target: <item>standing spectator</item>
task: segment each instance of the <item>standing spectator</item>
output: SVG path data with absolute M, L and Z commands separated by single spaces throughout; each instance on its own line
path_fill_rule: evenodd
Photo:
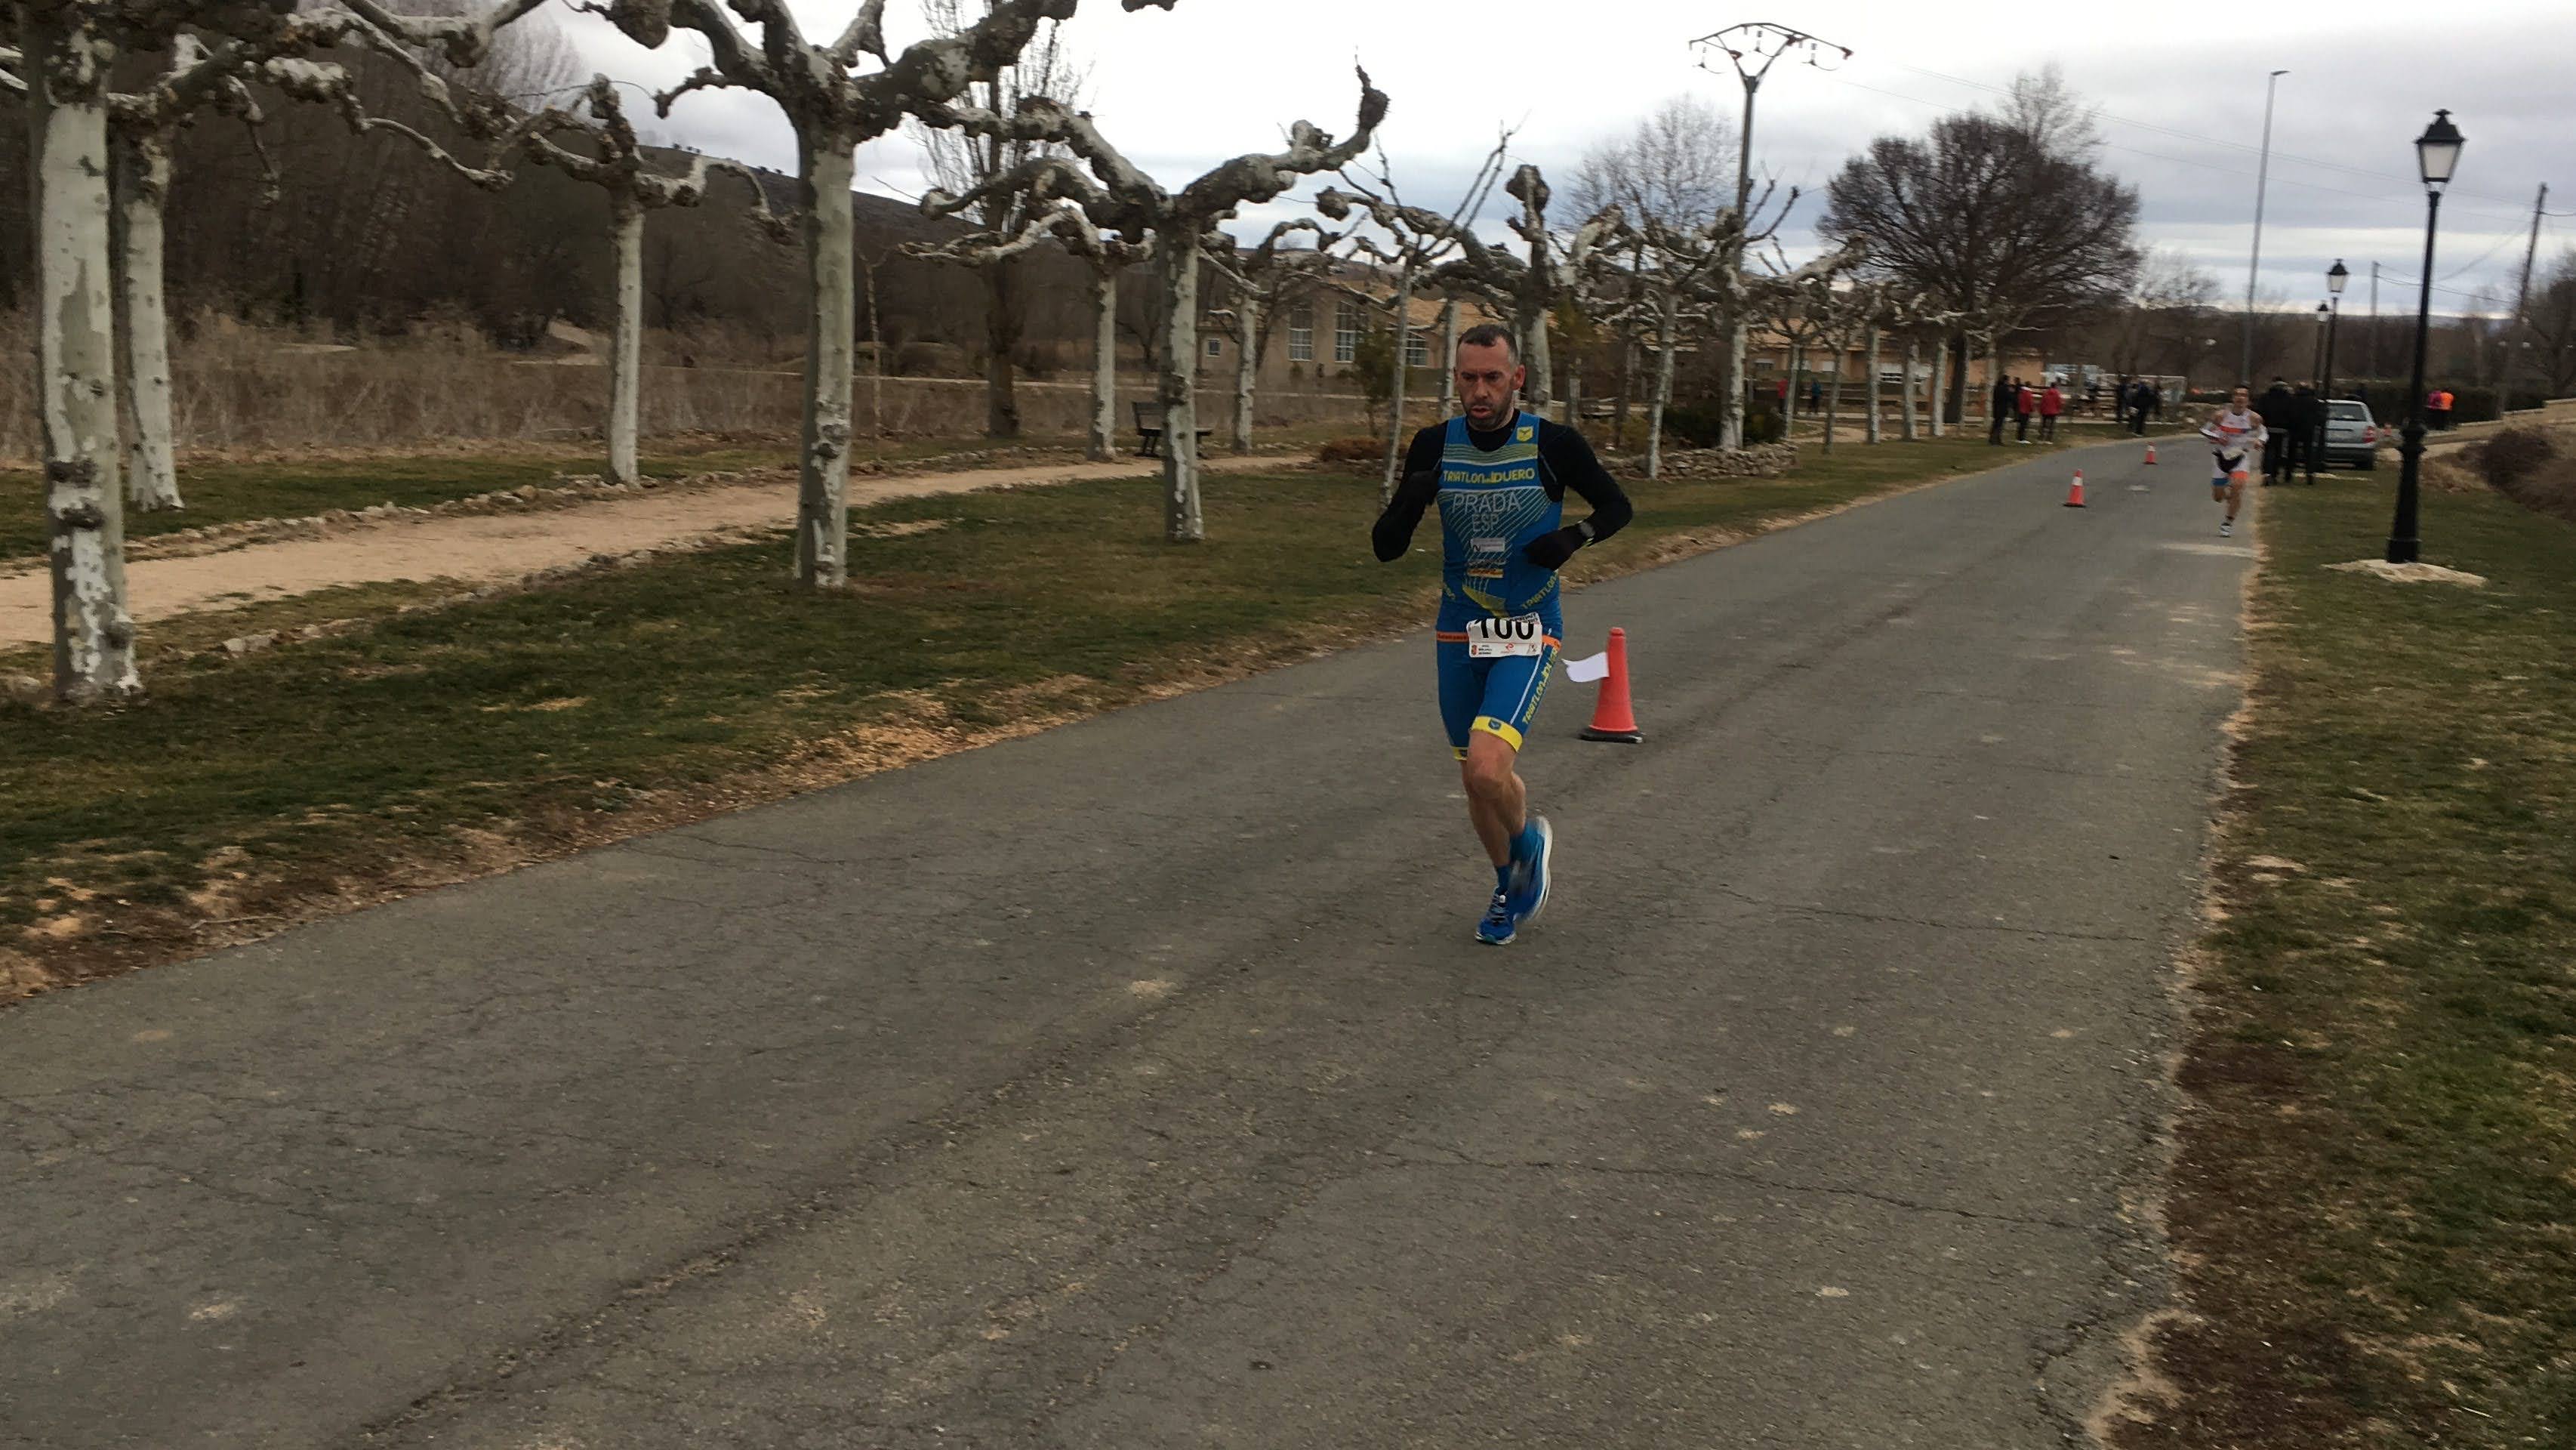
M 1990 392 L 1989 403 L 1990 422 L 1989 441 L 1992 446 L 2001 445 L 2005 417 L 2012 407 L 2015 391 L 2012 379 L 1999 377 Z
M 1808 412 L 1812 415 L 1821 411 L 1823 390 L 1821 381 L 1811 378 L 1808 385 L 1807 402 Z
M 2453 394 L 2445 388 L 2436 387 L 2428 397 L 2428 422 L 2430 427 L 2436 430 L 2447 430 L 2451 425 Z
M 2014 411 L 2016 418 L 2016 442 L 2025 445 L 2030 441 L 2028 434 L 2030 421 L 2037 407 L 2038 395 L 2024 380 L 2017 385 L 2014 395 Z
M 2097 378 L 2088 381 L 2086 389 L 2084 408 L 2088 414 L 2098 414 L 2100 407 L 2101 386 Z
M 2041 438 L 2045 441 L 2054 440 L 2057 420 L 2064 408 L 2064 395 L 2056 383 L 2051 381 L 2040 398 L 2039 409 L 2041 420 Z
M 2275 377 L 2255 405 L 2255 412 L 2264 419 L 2272 441 L 2260 450 L 2263 464 L 2263 486 L 2272 486 L 2289 470 L 2295 450 L 2290 440 L 2296 435 L 2295 412 L 2291 390 L 2283 379 Z
M 2162 404 L 2161 391 L 2151 382 L 2142 382 L 2137 433 L 2143 435 L 2150 419 L 2160 416 Z

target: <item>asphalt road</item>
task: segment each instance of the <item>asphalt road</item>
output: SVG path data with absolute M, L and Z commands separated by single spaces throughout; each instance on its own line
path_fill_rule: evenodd
M 2243 538 L 2225 543 L 2186 449 L 2150 471 L 2126 442 L 2083 452 L 2093 507 L 2063 509 L 2068 454 L 1921 491 L 1573 597 L 1577 652 L 1630 629 L 1644 747 L 1578 743 L 1592 690 L 1559 684 L 1524 765 L 1562 843 L 1554 903 L 1512 948 L 1470 942 L 1488 884 L 1437 728 L 1426 634 L 294 932 L 261 945 L 34 1001 L 0 1019 L 0 1443 L 37 1446 L 850 1447 L 1784 1446 L 1998 1450 L 2061 1445 L 2117 1367 L 2114 1337 L 2164 1293 L 2146 1216 L 2174 1022 L 2169 996 L 2238 667 Z

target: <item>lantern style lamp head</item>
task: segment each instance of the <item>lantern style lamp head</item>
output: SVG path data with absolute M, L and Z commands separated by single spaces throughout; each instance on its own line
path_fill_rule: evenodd
M 2350 274 L 2341 259 L 2337 259 L 2327 274 L 2327 282 L 2330 294 L 2339 296 L 2344 290 Z
M 2416 142 L 2421 177 L 2429 191 L 2439 194 L 2452 179 L 2464 141 L 2462 134 L 2450 121 L 2448 110 L 2437 110 L 2436 117 Z
M 2316 309 L 2317 320 L 2322 323 L 2326 318 L 2329 312 L 2328 303 L 2320 302 Z

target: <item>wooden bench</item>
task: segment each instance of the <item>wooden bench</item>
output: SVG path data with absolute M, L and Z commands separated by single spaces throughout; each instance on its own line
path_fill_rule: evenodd
M 1136 428 L 1139 434 L 1138 457 L 1160 457 L 1165 427 L 1165 411 L 1161 403 L 1138 403 L 1132 404 Z M 1210 427 L 1197 427 L 1195 431 L 1197 441 L 1203 450 L 1213 431 Z

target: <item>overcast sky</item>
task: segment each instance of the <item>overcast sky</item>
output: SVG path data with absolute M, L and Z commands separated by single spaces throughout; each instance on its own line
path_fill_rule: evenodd
M 2100 114 L 2103 165 L 2140 188 L 2143 240 L 2182 252 L 2218 279 L 2222 297 L 2244 298 L 2267 72 L 2280 67 L 2258 290 L 2273 305 L 2310 307 L 2323 296 L 2323 272 L 2339 256 L 2355 273 L 2345 306 L 2365 311 L 2372 262 L 2382 264 L 2381 310 L 2411 306 L 2425 211 L 2411 142 L 2440 106 L 2468 138 L 2456 183 L 2444 201 L 2435 309 L 2468 309 L 2481 294 L 2509 309 L 2538 184 L 2557 183 L 2541 238 L 2542 263 L 2576 241 L 2576 5 L 2566 0 L 2483 0 L 2445 5 L 2368 0 L 2306 6 L 2091 5 L 1959 7 L 1872 1 L 1777 12 L 1854 51 L 1834 72 L 1781 63 L 1761 92 L 1753 139 L 1756 170 L 1806 190 L 1783 239 L 1799 251 L 1833 172 L 1875 135 L 1918 132 L 1941 113 L 1993 104 L 2016 73 L 2053 61 Z M 1561 179 L 1591 145 L 1629 130 L 1663 97 L 1695 91 L 1735 114 L 1743 98 L 1734 74 L 1699 70 L 1690 39 L 1760 14 L 1682 0 L 1181 0 L 1173 11 L 1125 12 L 1115 0 L 1086 0 L 1067 37 L 1091 67 L 1088 106 L 1133 160 L 1175 186 L 1226 155 L 1272 148 L 1293 118 L 1346 132 L 1356 103 L 1355 59 L 1394 101 L 1382 138 L 1411 200 L 1448 206 L 1503 124 L 1517 128 L 1514 151 Z M 703 91 L 683 100 L 659 134 L 707 151 L 792 171 L 793 140 L 772 104 L 754 95 Z M 631 45 L 595 19 L 556 14 L 590 66 L 653 86 L 687 74 L 704 53 L 683 30 L 659 54 Z M 861 188 L 909 196 L 922 188 L 917 148 L 896 136 L 861 151 Z M 852 0 L 793 0 L 808 33 L 830 36 L 849 15 Z M 916 0 L 894 0 L 888 31 L 897 45 L 923 34 Z

